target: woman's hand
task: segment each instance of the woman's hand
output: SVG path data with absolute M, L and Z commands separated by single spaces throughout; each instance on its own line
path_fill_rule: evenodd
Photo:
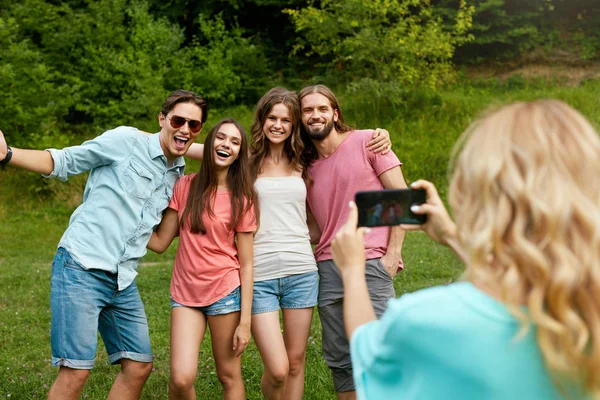
M 447 245 L 456 238 L 456 226 L 450 217 L 435 187 L 431 182 L 424 180 L 418 180 L 410 185 L 411 189 L 425 189 L 427 198 L 426 203 L 419 205 L 415 205 L 411 207 L 411 211 L 415 214 L 422 215 L 427 214 L 427 223 L 420 225 L 401 225 L 401 228 L 408 231 L 413 230 L 422 230 L 437 242 Z
M 358 211 L 355 202 L 350 202 L 350 213 L 347 221 L 337 233 L 332 243 L 332 253 L 335 264 L 342 274 L 353 273 L 360 273 L 364 278 L 365 264 L 364 234 L 368 229 L 363 227 L 357 229 Z
M 242 354 L 249 344 L 251 332 L 250 325 L 248 324 L 239 324 L 234 333 L 233 342 L 233 349 L 236 357 L 238 357 Z
M 161 222 L 157 228 L 152 234 L 147 246 L 147 248 L 159 254 L 164 253 L 172 243 L 173 239 L 179 235 L 179 221 L 178 212 L 171 208 L 167 208 L 163 214 Z
M 388 131 L 384 129 L 377 128 L 373 133 L 372 139 L 367 143 L 367 148 L 375 153 L 381 152 L 382 155 L 384 155 L 391 151 L 392 145 L 390 138 L 390 135 Z

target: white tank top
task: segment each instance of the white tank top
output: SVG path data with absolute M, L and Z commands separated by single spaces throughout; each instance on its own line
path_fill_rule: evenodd
M 286 276 L 317 271 L 317 267 L 310 242 L 309 232 L 306 220 L 306 187 L 302 178 L 297 176 L 289 176 L 285 177 L 264 177 L 256 179 L 255 186 L 258 193 L 260 205 L 260 225 L 254 239 L 254 281 L 260 281 L 281 278 Z

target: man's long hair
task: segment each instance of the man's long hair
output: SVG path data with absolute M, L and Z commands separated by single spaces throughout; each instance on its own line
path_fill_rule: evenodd
M 302 89 L 299 96 L 301 104 L 303 98 L 311 94 L 317 93 L 323 95 L 328 99 L 333 110 L 337 112 L 338 116 L 337 121 L 334 121 L 334 126 L 337 132 L 340 133 L 348 132 L 355 129 L 354 127 L 345 123 L 341 108 L 336 96 L 327 86 L 319 84 L 308 86 Z M 304 144 L 305 149 L 302 155 L 303 163 L 304 165 L 309 166 L 314 160 L 318 159 L 318 153 L 310 137 L 304 128 L 302 128 L 301 133 L 302 140 Z

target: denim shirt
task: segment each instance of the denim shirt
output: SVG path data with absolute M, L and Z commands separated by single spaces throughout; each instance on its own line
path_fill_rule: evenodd
M 72 214 L 69 224 L 58 245 L 66 249 L 77 262 L 86 269 L 100 269 L 117 275 L 118 289 L 123 290 L 132 283 L 137 274 L 138 261 L 146 252 L 146 246 L 155 227 L 160 223 L 163 212 L 168 206 L 176 180 L 183 174 L 185 164 L 182 157 L 177 158 L 170 167 L 160 145 L 159 134 L 147 135 L 131 127 L 118 127 L 80 145 L 61 149 L 48 149 L 54 160 L 54 171 L 47 177 L 55 177 L 65 182 L 68 177 L 90 170 L 83 197 L 83 202 Z

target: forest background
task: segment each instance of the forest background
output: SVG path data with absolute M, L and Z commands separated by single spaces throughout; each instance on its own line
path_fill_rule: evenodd
M 487 108 L 510 101 L 552 97 L 564 100 L 582 111 L 597 127 L 600 123 L 600 1 L 594 0 L 209 0 L 198 2 L 183 0 L 139 1 L 119 0 L 0 0 L 0 126 L 11 146 L 40 149 L 78 144 L 118 125 L 131 125 L 150 132 L 158 131 L 157 114 L 168 92 L 180 88 L 196 91 L 208 99 L 210 106 L 208 127 L 224 116 L 232 115 L 248 129 L 252 121 L 254 105 L 267 90 L 278 85 L 297 90 L 308 84 L 325 83 L 338 94 L 347 121 L 361 128 L 385 127 L 391 132 L 395 152 L 404 163 L 403 172 L 409 182 L 422 177 L 433 181 L 445 196 L 448 161 L 453 144 L 472 119 Z M 49 279 L 52 254 L 73 210 L 81 201 L 86 175 L 75 177 L 64 183 L 8 168 L 0 174 L 0 398 L 43 398 L 57 373 L 49 364 Z M 175 244 L 165 256 L 147 255 L 142 262 L 138 283 L 148 313 L 155 356 L 155 370 L 146 386 L 143 398 L 165 398 L 168 378 L 168 289 Z M 420 234 L 408 234 L 403 253 L 407 267 L 395 280 L 397 294 L 458 280 L 463 266 L 449 253 Z M 306 399 L 334 399 L 331 381 L 320 354 L 320 328 L 315 315 L 307 358 Z M 199 359 L 201 369 L 197 381 L 198 398 L 212 399 L 221 396 L 210 353 L 210 340 L 206 340 Z M 102 346 L 83 398 L 104 398 L 118 368 L 108 366 Z M 260 398 L 261 362 L 253 345 L 244 354 L 244 375 L 249 399 Z M 187 173 L 197 170 L 198 164 L 190 161 Z

